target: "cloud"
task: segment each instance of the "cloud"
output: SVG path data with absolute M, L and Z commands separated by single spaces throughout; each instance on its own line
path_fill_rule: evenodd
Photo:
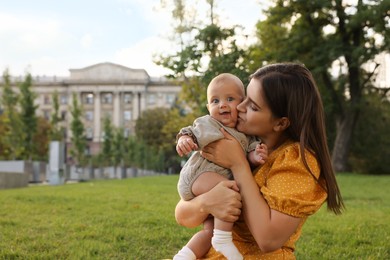
M 53 18 L 36 15 L 17 15 L 4 13 L 0 13 L 0 45 L 7 45 L 12 46 L 15 51 L 24 51 L 22 52 L 43 50 L 52 45 L 61 43 L 69 39 L 69 35 L 62 31 L 61 32 L 60 22 Z
M 171 42 L 167 40 L 162 39 L 156 36 L 147 38 L 128 48 L 121 49 L 116 52 L 114 56 L 114 62 L 132 68 L 136 69 L 140 68 L 142 69 L 146 69 L 150 76 L 161 76 L 168 73 L 168 70 L 160 66 L 157 66 L 153 61 L 155 55 L 163 54 L 162 53 L 163 50 L 173 50 L 174 48 Z

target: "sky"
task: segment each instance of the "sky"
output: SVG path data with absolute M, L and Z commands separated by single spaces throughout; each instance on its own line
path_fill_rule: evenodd
M 12 76 L 25 75 L 28 71 L 34 76 L 69 76 L 69 69 L 78 69 L 104 62 L 111 62 L 135 69 L 145 69 L 152 76 L 158 77 L 166 74 L 167 70 L 154 64 L 153 55 L 164 53 L 171 53 L 178 46 L 167 37 L 173 34 L 171 9 L 161 7 L 161 0 L 65 0 L 61 1 L 45 0 L 0 0 L 0 71 L 3 72 L 7 67 Z M 261 19 L 261 11 L 266 0 L 217 0 L 216 12 L 219 16 L 219 21 L 222 26 L 243 25 L 246 34 L 254 36 L 256 22 Z M 207 12 L 206 0 L 187 0 L 191 5 L 196 7 L 199 20 L 204 19 Z

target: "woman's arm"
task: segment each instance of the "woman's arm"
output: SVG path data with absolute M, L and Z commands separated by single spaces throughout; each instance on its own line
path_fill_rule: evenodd
M 235 222 L 241 213 L 241 197 L 236 184 L 235 181 L 223 181 L 215 186 L 215 187 L 208 192 L 200 195 L 189 201 L 180 200 L 176 207 L 175 212 L 176 221 L 181 225 L 188 227 L 196 227 L 203 223 L 204 221 L 210 214 L 222 220 L 229 222 Z
M 272 209 L 268 205 L 261 193 L 258 186 L 253 177 L 249 164 L 239 143 L 230 135 L 224 132 L 226 138 L 209 145 L 203 149 L 202 154 L 205 158 L 217 164 L 232 170 L 235 180 L 240 190 L 243 206 L 243 211 L 245 220 L 260 249 L 264 252 L 269 252 L 281 248 L 284 244 L 297 228 L 302 219 L 290 216 Z

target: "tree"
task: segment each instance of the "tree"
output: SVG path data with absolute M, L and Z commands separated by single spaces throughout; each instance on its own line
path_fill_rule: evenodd
M 23 142 L 24 146 L 23 158 L 26 159 L 31 160 L 34 152 L 34 145 L 33 138 L 37 131 L 37 124 L 38 118 L 37 120 L 36 111 L 39 105 L 35 105 L 34 102 L 36 95 L 31 89 L 32 83 L 32 77 L 29 72 L 25 77 L 24 81 L 19 85 L 20 95 L 19 104 L 20 102 L 20 113 L 22 130 L 24 134 Z
M 123 158 L 125 153 L 126 145 L 124 134 L 124 129 L 121 127 L 115 129 L 113 138 L 112 153 L 112 160 L 113 164 L 116 168 L 119 166 L 124 166 L 124 160 Z
M 84 127 L 82 120 L 81 122 L 82 109 L 81 105 L 78 103 L 78 99 L 77 95 L 73 92 L 73 101 L 72 106 L 70 110 L 72 116 L 71 127 L 71 131 L 72 135 L 71 138 L 72 146 L 70 152 L 73 158 L 77 165 L 82 165 L 86 164 L 86 159 L 85 152 L 87 144 Z
M 257 24 L 259 44 L 251 48 L 253 69 L 269 62 L 280 61 L 299 61 L 305 64 L 313 73 L 324 95 L 331 100 L 330 110 L 335 118 L 336 133 L 332 153 L 332 160 L 336 171 L 348 171 L 348 159 L 354 130 L 359 118 L 365 94 L 370 87 L 376 70 L 369 70 L 363 65 L 369 62 L 374 62 L 374 58 L 377 54 L 390 49 L 390 30 L 389 19 L 390 1 L 368 1 L 358 0 L 357 4 L 347 3 L 341 0 L 329 1 L 288 1 L 276 0 L 274 5 L 266 11 L 267 18 Z M 336 66 L 340 71 L 335 71 Z
M 376 93 L 369 93 L 365 98 L 365 108 L 361 112 L 361 120 L 358 121 L 356 129 L 354 133 L 354 139 L 359 141 L 353 143 L 351 150 L 351 161 L 353 166 L 353 170 L 357 172 L 361 172 L 373 174 L 390 174 L 390 164 L 386 163 L 390 155 L 390 131 L 390 101 L 386 98 L 382 98 Z
M 107 166 L 111 164 L 112 162 L 113 153 L 114 147 L 113 148 L 114 136 L 114 129 L 111 123 L 111 121 L 109 117 L 105 117 L 103 123 L 103 129 L 104 133 L 103 136 L 103 140 L 101 152 L 102 158 L 104 162 Z
M 49 143 L 50 141 L 51 126 L 49 122 L 44 118 L 42 117 L 38 117 L 37 120 L 37 130 L 33 137 L 33 145 L 34 143 L 32 157 L 33 160 L 46 161 L 48 160 Z
M 51 140 L 53 140 L 62 141 L 64 137 L 63 135 L 64 130 L 63 129 L 60 125 L 60 123 L 62 120 L 60 116 L 59 105 L 59 99 L 57 90 L 56 89 L 52 96 L 53 106 L 53 112 L 51 116 L 51 127 L 50 136 Z
M 13 160 L 20 159 L 23 153 L 25 148 L 23 144 L 23 140 L 25 140 L 25 132 L 23 132 L 21 118 L 17 106 L 19 97 L 12 89 L 9 71 L 5 70 L 3 74 L 3 83 L 2 100 L 1 98 L 3 111 L 2 118 L 2 128 L 4 132 L 1 138 L 4 149 L 1 153 L 1 156 L 5 159 L 9 159 Z
M 215 5 L 216 1 L 210 0 L 206 0 L 209 7 L 209 22 L 205 25 L 201 25 L 201 22 L 192 22 L 193 26 L 188 26 L 188 21 L 185 17 L 195 18 L 194 11 L 185 5 L 184 1 L 174 1 L 173 16 L 177 24 L 174 28 L 174 32 L 180 40 L 179 45 L 179 51 L 173 54 L 161 55 L 156 63 L 172 71 L 168 76 L 180 81 L 183 87 L 181 95 L 181 99 L 185 100 L 190 106 L 193 112 L 198 115 L 207 113 L 206 104 L 206 88 L 211 79 L 220 73 L 229 72 L 239 76 L 246 84 L 249 74 L 248 66 L 244 62 L 246 59 L 246 52 L 236 44 L 237 33 L 241 26 L 233 26 L 229 28 L 224 28 L 218 24 L 218 17 L 215 11 Z
M 137 138 L 143 140 L 148 146 L 159 147 L 166 142 L 165 137 L 162 133 L 162 129 L 169 119 L 169 109 L 156 108 L 154 109 L 147 110 L 142 113 L 141 117 L 138 118 L 136 122 L 135 130 Z

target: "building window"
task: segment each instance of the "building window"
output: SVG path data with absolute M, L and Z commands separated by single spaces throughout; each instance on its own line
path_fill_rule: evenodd
M 106 93 L 102 93 L 101 98 L 101 102 L 104 104 L 112 104 L 113 100 L 113 94 L 108 92 L 104 92 Z
M 92 93 L 83 93 L 83 103 L 86 104 L 93 104 L 94 102 L 94 94 Z
M 123 136 L 126 138 L 128 138 L 130 136 L 131 132 L 129 128 L 124 128 Z
M 62 121 L 66 120 L 66 113 L 67 115 L 66 111 L 61 111 L 61 119 Z
M 51 116 L 50 114 L 50 110 L 43 110 L 43 116 L 46 120 L 50 120 Z
M 132 102 L 132 94 L 130 93 L 125 93 L 123 97 L 123 102 L 126 104 L 131 104 Z
M 155 104 L 156 102 L 156 95 L 154 94 L 149 94 L 148 97 L 148 104 Z
M 44 104 L 46 105 L 51 104 L 51 99 L 49 95 L 44 95 Z
M 68 103 L 68 99 L 67 94 L 61 94 L 60 97 L 60 104 L 67 104 Z
M 167 94 L 166 97 L 166 103 L 171 105 L 172 104 L 174 103 L 175 99 L 175 94 Z
M 127 110 L 123 112 L 123 117 L 124 121 L 131 121 L 132 117 L 132 112 L 128 110 Z
M 86 156 L 92 155 L 91 154 L 91 150 L 90 146 L 87 145 L 85 151 L 84 152 Z
M 93 121 L 93 111 L 86 111 L 85 114 L 85 120 L 88 121 Z
M 89 127 L 90 128 L 86 128 L 86 137 L 88 140 L 92 140 L 93 138 L 93 129 Z

